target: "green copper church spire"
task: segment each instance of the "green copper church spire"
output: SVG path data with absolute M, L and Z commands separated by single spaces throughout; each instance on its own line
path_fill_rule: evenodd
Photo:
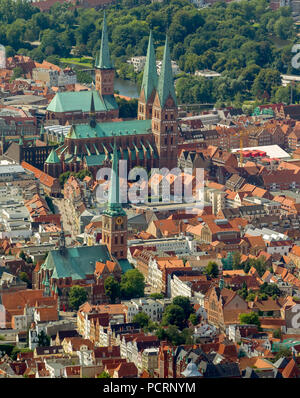
M 52 149 L 45 162 L 46 163 L 53 164 L 60 163 L 60 160 L 54 149 Z
M 105 212 L 108 215 L 112 216 L 125 215 L 125 213 L 120 202 L 119 182 L 118 163 L 119 160 L 116 145 L 116 139 L 114 139 L 113 153 L 112 158 L 112 166 L 109 191 L 108 199 L 107 208 Z
M 144 88 L 144 93 L 146 103 L 147 102 L 154 89 L 156 89 L 158 81 L 158 79 L 156 67 L 156 60 L 154 47 L 153 42 L 152 30 L 150 33 L 147 52 L 146 61 L 143 74 L 143 79 L 142 81 L 141 92 Z
M 110 57 L 108 42 L 107 26 L 106 21 L 106 15 L 104 11 L 104 13 L 101 43 L 100 49 L 100 53 L 96 55 L 96 65 L 95 63 L 96 68 L 103 69 L 113 69 L 114 67 Z
M 157 89 L 161 106 L 162 107 L 164 106 L 167 99 L 170 94 L 177 106 L 177 101 L 175 92 L 171 62 L 169 47 L 168 41 L 168 37 L 166 37 L 164 52 L 162 64 L 161 71 L 159 78 L 158 85 Z

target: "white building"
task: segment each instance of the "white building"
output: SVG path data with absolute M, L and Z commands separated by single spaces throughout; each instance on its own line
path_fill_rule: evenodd
M 141 72 L 144 68 L 146 61 L 146 56 L 134 56 L 136 57 L 132 57 L 126 62 L 134 66 L 134 70 L 136 74 L 137 73 Z
M 50 378 L 62 378 L 64 375 L 64 371 L 65 365 L 62 364 L 58 362 L 54 362 L 50 360 L 46 359 L 44 361 L 45 365 L 45 369 L 50 372 Z
M 68 68 L 60 71 L 46 68 L 36 68 L 32 70 L 32 74 L 33 80 L 40 81 L 46 84 L 47 86 L 52 87 L 52 86 L 59 87 L 68 85 L 72 85 L 77 83 L 77 75 L 72 69 Z
M 149 239 L 145 240 L 141 239 L 128 240 L 128 247 L 141 246 L 145 248 L 155 246 L 156 251 L 165 252 L 174 252 L 176 256 L 180 257 L 181 256 L 193 255 L 197 252 L 196 241 L 192 237 L 182 235 L 178 237 L 167 238 Z M 135 260 L 132 258 L 130 249 L 128 251 L 128 260 L 134 263 Z
M 177 296 L 182 296 L 190 298 L 192 297 L 192 294 L 191 283 L 187 281 L 182 281 L 178 276 L 174 275 L 173 275 L 170 281 L 170 286 L 171 298 L 175 298 Z
M 147 281 L 153 288 L 156 292 L 162 292 L 163 288 L 163 283 L 162 278 L 163 274 L 155 258 L 150 258 L 148 268 L 148 274 Z
M 173 76 L 175 76 L 181 72 L 181 71 L 179 67 L 175 61 L 171 61 L 171 64 Z M 162 65 L 162 61 L 156 61 L 157 74 L 160 75 Z
M 143 312 L 147 314 L 153 322 L 157 322 L 161 321 L 164 308 L 164 304 L 161 301 L 163 300 L 156 300 L 149 298 L 140 298 L 136 299 L 133 299 L 129 301 L 121 302 L 126 305 L 128 309 L 127 312 L 127 322 L 132 322 L 135 315 L 141 312 Z
M 9 238 L 29 238 L 32 234 L 30 218 L 29 210 L 24 206 L 24 202 L 22 197 L 11 196 L 5 197 L 1 196 L 0 199 L 0 239 Z
M 211 79 L 216 77 L 220 77 L 221 75 L 220 73 L 206 69 L 204 70 L 196 70 L 195 72 L 195 76 L 204 77 L 208 79 Z
M 296 83 L 300 82 L 300 76 L 294 75 L 288 75 L 282 74 L 281 76 L 282 82 L 282 86 L 286 86 L 291 83 Z
M 266 245 L 266 252 L 270 254 L 279 254 L 282 256 L 284 255 L 287 256 L 293 245 L 292 240 L 286 235 L 270 229 L 268 228 L 253 228 L 252 226 L 248 226 L 245 230 L 245 234 L 253 236 L 261 236 L 264 241 Z

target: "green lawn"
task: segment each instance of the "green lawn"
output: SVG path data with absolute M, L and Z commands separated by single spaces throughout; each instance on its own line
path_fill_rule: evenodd
M 93 68 L 93 63 L 92 65 L 91 60 L 92 59 L 83 57 L 81 58 L 75 57 L 73 58 L 60 58 L 60 62 L 68 64 L 72 64 L 89 68 Z

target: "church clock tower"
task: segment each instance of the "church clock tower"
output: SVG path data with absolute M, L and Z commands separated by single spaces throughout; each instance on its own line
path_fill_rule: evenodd
M 118 160 L 118 155 L 116 147 L 116 141 L 114 141 L 111 176 L 110 181 L 109 196 L 107 206 L 102 218 L 102 239 L 101 243 L 106 244 L 111 255 L 118 260 L 127 259 L 127 216 L 121 205 L 119 198 L 120 195 L 119 190 Z

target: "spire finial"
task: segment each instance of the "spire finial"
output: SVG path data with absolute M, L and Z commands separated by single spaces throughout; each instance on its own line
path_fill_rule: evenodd
M 158 79 L 156 65 L 156 60 L 154 47 L 153 42 L 153 38 L 152 31 L 150 31 L 150 32 L 147 51 L 146 61 L 143 74 L 143 78 L 141 87 L 141 91 L 144 90 L 145 101 L 147 102 L 153 91 L 157 87 Z
M 97 127 L 96 126 L 95 109 L 94 100 L 93 91 L 91 91 L 91 97 L 90 114 L 90 126 L 93 128 Z
M 159 96 L 161 107 L 163 107 L 168 97 L 171 96 L 177 106 L 177 101 L 174 87 L 172 67 L 169 47 L 168 40 L 168 36 L 166 36 L 163 59 L 162 63 L 161 72 L 159 78 L 157 91 Z
M 99 55 L 96 55 L 96 68 L 103 69 L 113 69 L 114 67 L 110 57 L 108 42 L 108 37 L 106 19 L 106 13 L 104 12 L 103 22 L 102 33 L 100 51 Z

